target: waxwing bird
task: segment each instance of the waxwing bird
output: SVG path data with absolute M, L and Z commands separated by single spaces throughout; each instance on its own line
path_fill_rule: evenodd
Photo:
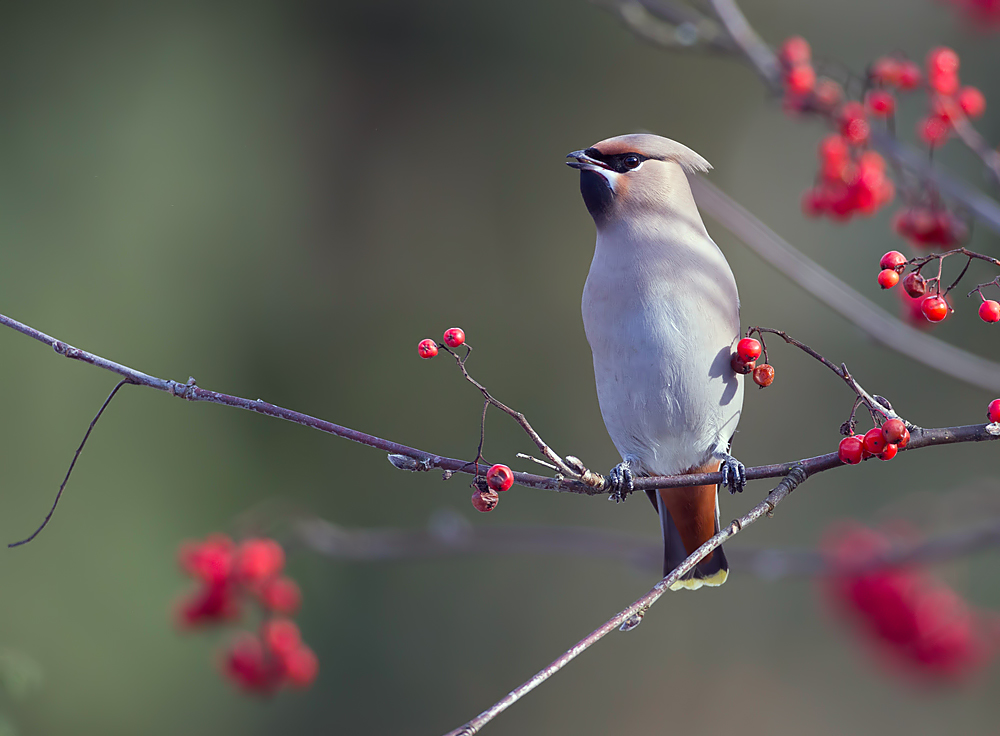
M 618 498 L 631 491 L 634 475 L 665 475 L 721 471 L 731 492 L 742 491 L 746 469 L 728 453 L 740 417 L 743 400 L 743 377 L 732 370 L 731 357 L 740 331 L 738 294 L 735 279 L 725 257 L 708 234 L 693 197 L 687 176 L 712 168 L 699 154 L 674 141 L 648 133 L 613 137 L 569 154 L 567 165 L 580 170 L 581 195 L 597 227 L 596 248 L 583 294 L 582 311 L 586 335 L 592 350 L 598 399 L 605 425 L 623 460 L 608 475 L 609 486 Z M 646 492 L 660 516 L 664 545 L 664 576 L 719 530 L 718 487 L 709 485 Z M 728 563 L 720 546 L 672 588 L 720 586 L 728 577 Z

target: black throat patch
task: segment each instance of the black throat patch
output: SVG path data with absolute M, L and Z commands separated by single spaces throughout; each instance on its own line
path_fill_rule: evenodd
M 583 199 L 588 210 L 595 222 L 599 223 L 607 217 L 613 204 L 614 195 L 605 177 L 595 171 L 585 169 L 580 171 L 580 188 Z

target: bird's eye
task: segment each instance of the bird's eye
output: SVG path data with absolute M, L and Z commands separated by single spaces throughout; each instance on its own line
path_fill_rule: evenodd
M 638 167 L 641 163 L 640 159 L 637 155 L 631 154 L 624 158 L 624 163 L 626 167 L 630 169 L 634 169 Z

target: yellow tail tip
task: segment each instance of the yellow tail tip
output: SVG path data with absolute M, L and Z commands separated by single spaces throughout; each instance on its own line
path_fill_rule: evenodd
M 716 587 L 720 586 L 725 583 L 728 577 L 728 570 L 722 569 L 711 575 L 703 578 L 695 577 L 679 580 L 670 586 L 670 590 L 679 590 L 683 589 L 696 590 L 703 586 Z

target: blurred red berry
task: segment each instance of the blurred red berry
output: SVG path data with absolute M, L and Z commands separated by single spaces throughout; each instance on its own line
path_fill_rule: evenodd
M 284 551 L 279 543 L 272 539 L 264 538 L 253 538 L 243 541 L 239 546 L 236 557 L 236 574 L 240 581 L 251 586 L 259 584 L 281 572 L 284 566 L 285 558 Z
M 483 491 L 476 489 L 473 493 L 471 499 L 473 505 L 476 510 L 482 513 L 488 513 L 495 509 L 498 503 L 499 497 L 496 491 L 489 489 Z
M 788 88 L 792 93 L 800 95 L 810 92 L 814 87 L 816 80 L 816 75 L 814 69 L 809 64 L 803 64 L 793 67 L 785 76 L 785 82 Z
M 227 584 L 214 584 L 202 586 L 181 598 L 176 605 L 175 622 L 179 628 L 186 629 L 239 619 L 241 612 L 241 606 L 235 590 Z
M 779 51 L 779 58 L 786 66 L 792 66 L 809 62 L 811 55 L 811 49 L 809 43 L 803 38 L 799 36 L 792 36 L 785 40 L 782 44 Z
M 914 62 L 908 60 L 900 61 L 898 76 L 898 85 L 901 90 L 912 90 L 919 86 L 921 79 L 921 72 L 919 66 Z
M 906 427 L 903 421 L 897 418 L 889 418 L 882 426 L 881 430 L 887 443 L 894 444 L 898 443 L 902 440 Z
M 310 686 L 316 679 L 319 669 L 318 659 L 314 652 L 305 645 L 301 645 L 282 657 L 285 677 L 290 685 L 297 688 L 305 688 Z
M 801 202 L 801 206 L 804 214 L 809 217 L 816 217 L 822 214 L 826 206 L 826 199 L 821 189 L 811 188 L 802 195 Z
M 938 47 L 933 49 L 928 53 L 927 60 L 928 73 L 943 74 L 954 74 L 959 71 L 960 61 L 957 53 L 948 47 Z
M 828 112 L 831 111 L 843 101 L 843 90 L 840 84 L 835 81 L 825 77 L 820 77 L 816 82 L 813 92 L 813 99 L 814 103 L 820 110 Z
M 432 358 L 438 354 L 438 348 L 435 342 L 430 339 L 422 339 L 418 345 L 418 353 L 421 358 L 426 359 Z
M 994 300 L 985 300 L 980 306 L 978 312 L 979 316 L 984 322 L 993 323 L 1000 321 L 1000 303 Z
M 918 135 L 927 145 L 933 147 L 941 144 L 946 140 L 950 132 L 950 125 L 947 120 L 938 116 L 934 115 L 923 119 L 918 124 Z
M 880 428 L 873 428 L 864 435 L 864 449 L 872 455 L 877 455 L 883 451 L 887 444 Z
M 267 650 L 282 658 L 297 648 L 301 645 L 301 636 L 299 628 L 292 620 L 284 618 L 273 618 L 264 622 L 261 627 L 261 637 Z
M 486 480 L 491 489 L 498 492 L 503 492 L 509 490 L 512 486 L 514 482 L 514 474 L 508 466 L 501 464 L 495 464 L 486 472 Z
M 918 273 L 912 272 L 903 279 L 903 288 L 910 297 L 915 298 L 922 297 L 926 292 L 926 280 Z
M 246 691 L 261 694 L 267 694 L 276 690 L 280 683 L 280 673 L 269 662 L 261 641 L 250 632 L 242 632 L 232 640 L 223 655 L 223 673 L 231 681 Z
M 995 423 L 1000 422 L 1000 399 L 993 399 L 988 406 L 988 411 L 987 415 L 990 423 Z
M 300 588 L 294 580 L 284 576 L 272 578 L 263 583 L 259 591 L 259 597 L 263 607 L 275 613 L 287 615 L 294 615 L 300 607 L 302 597 Z
M 460 328 L 455 327 L 447 330 L 443 336 L 443 341 L 449 348 L 456 348 L 462 345 L 465 341 L 466 337 L 464 331 Z
M 857 464 L 861 462 L 863 458 L 863 445 L 862 438 L 855 436 L 846 437 L 841 440 L 838 449 L 838 456 L 841 462 L 848 464 Z
M 740 360 L 746 363 L 754 361 L 760 356 L 762 349 L 761 343 L 757 340 L 752 338 L 743 338 L 737 344 L 736 352 Z
M 903 254 L 898 251 L 893 250 L 884 254 L 880 260 L 880 269 L 897 269 L 907 263 L 907 259 Z
M 929 322 L 940 322 L 947 316 L 949 309 L 946 300 L 939 296 L 930 296 L 925 298 L 921 303 L 921 311 Z
M 871 70 L 871 76 L 873 81 L 890 86 L 895 85 L 899 82 L 900 68 L 901 68 L 900 61 L 892 57 L 881 57 L 873 63 Z
M 199 542 L 186 542 L 181 545 L 178 555 L 178 561 L 183 570 L 193 576 L 199 578 L 212 585 L 220 584 L 226 580 L 230 574 L 233 564 L 235 545 L 229 537 L 221 534 L 214 534 Z
M 984 113 L 986 106 L 986 101 L 984 96 L 981 91 L 972 86 L 961 89 L 957 96 L 957 100 L 958 104 L 966 115 L 971 118 L 975 118 L 980 116 Z
M 877 117 L 887 117 L 893 115 L 895 108 L 895 100 L 892 94 L 884 90 L 871 90 L 866 97 L 866 104 L 867 108 L 871 114 Z

